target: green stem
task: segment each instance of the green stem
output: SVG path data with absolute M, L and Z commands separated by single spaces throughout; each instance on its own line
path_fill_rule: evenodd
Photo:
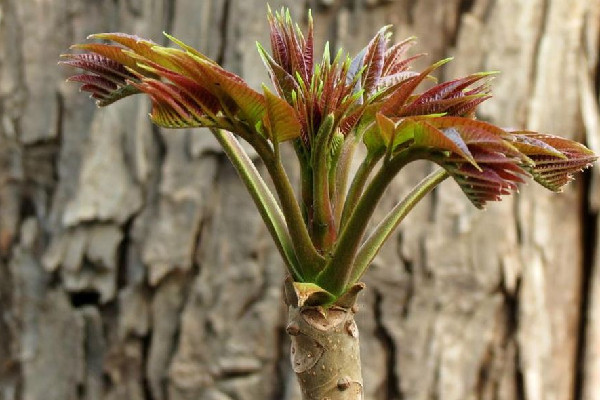
M 309 234 L 312 238 L 312 226 L 314 217 L 313 202 L 313 173 L 312 168 L 308 163 L 300 166 L 301 189 L 302 203 L 302 210 L 305 223 L 309 230 Z
M 371 172 L 383 154 L 383 152 L 377 153 L 368 153 L 367 155 L 360 165 L 353 179 L 344 204 L 340 222 L 340 229 L 343 229 L 346 224 L 348 219 L 352 213 L 363 191 L 364 187 Z
M 341 218 L 345 202 L 347 197 L 346 190 L 350 168 L 355 150 L 358 142 L 353 135 L 348 135 L 342 145 L 336 170 L 335 190 L 336 194 L 336 198 L 334 208 L 335 217 L 335 222 L 338 227 L 339 232 L 341 229 Z
M 317 249 L 323 251 L 328 250 L 334 242 L 336 233 L 334 223 L 333 215 L 329 193 L 329 183 L 328 158 L 330 150 L 330 145 L 333 133 L 335 120 L 333 115 L 328 115 L 323 122 L 318 133 L 312 150 L 313 184 L 313 204 L 314 216 L 312 230 L 313 241 Z
M 312 191 L 313 187 L 312 183 L 313 175 L 311 164 L 306 155 L 306 149 L 305 149 L 301 139 L 298 139 L 293 142 L 293 146 L 299 162 L 301 194 L 301 212 L 302 212 L 305 224 L 309 229 L 309 235 L 312 236 L 311 230 L 312 226 L 313 213 L 312 208 Z
M 379 201 L 388 185 L 402 167 L 415 160 L 424 157 L 427 153 L 423 151 L 413 150 L 402 152 L 387 163 L 383 164 L 368 186 L 358 202 L 347 223 L 341 232 L 336 248 L 331 258 L 317 278 L 316 283 L 326 290 L 336 295 L 341 295 L 349 283 L 353 264 L 358 248 L 361 242 L 370 219 Z
M 338 168 L 337 168 L 343 146 L 343 142 L 344 138 L 343 134 L 337 132 L 334 137 L 332 143 L 332 147 L 334 147 L 331 152 L 329 170 L 328 174 L 329 194 L 330 200 L 333 206 L 334 218 L 336 217 L 337 195 L 336 189 L 337 185 Z M 334 141 L 337 142 L 338 138 L 342 142 L 335 144 Z M 340 220 L 334 219 L 334 223 L 336 224 Z
M 417 184 L 406 197 L 394 207 L 382 221 L 376 226 L 371 234 L 361 246 L 357 254 L 350 277 L 349 285 L 358 281 L 364 273 L 382 246 L 404 218 L 424 196 L 448 177 L 448 173 L 443 169 L 438 169 L 430 174 Z
M 263 161 L 271 178 L 279 199 L 282 210 L 299 264 L 300 271 L 303 281 L 312 281 L 320 271 L 325 263 L 325 259 L 318 253 L 313 244 L 302 216 L 302 212 L 287 174 L 280 160 L 275 157 L 268 141 L 258 134 L 250 130 L 247 126 L 239 124 L 235 126 L 235 131 L 250 144 L 251 144 Z
M 276 200 L 254 165 L 233 134 L 227 131 L 220 129 L 210 129 L 221 145 L 230 160 L 247 188 L 256 206 L 288 268 L 291 275 L 297 280 L 302 280 L 299 263 L 293 248 L 293 242 L 287 229 L 283 214 Z
M 295 197 L 294 192 L 289 179 L 281 163 L 269 156 L 267 159 L 263 159 L 266 167 L 272 179 L 275 188 L 281 203 L 281 207 L 288 226 L 289 232 L 292 238 L 296 254 L 300 262 L 302 270 L 302 275 L 305 281 L 310 281 L 318 274 L 326 260 L 318 253 L 313 244 L 304 221 L 300 207 Z

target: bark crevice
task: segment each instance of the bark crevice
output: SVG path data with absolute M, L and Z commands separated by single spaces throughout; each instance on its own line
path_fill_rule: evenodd
M 593 208 L 590 203 L 592 184 L 592 171 L 585 171 L 582 181 L 582 186 L 581 221 L 580 226 L 582 230 L 581 235 L 584 239 L 581 245 L 582 249 L 583 259 L 582 264 L 580 298 L 578 314 L 579 314 L 579 321 L 577 329 L 577 341 L 575 357 L 574 386 L 573 400 L 584 400 L 586 371 L 585 370 L 586 366 L 588 346 L 587 340 L 589 326 L 588 315 L 593 294 L 593 279 L 586 279 L 586 277 L 592 277 L 596 276 L 594 271 L 596 262 L 595 258 L 598 223 L 598 211 Z
M 398 369 L 396 364 L 397 360 L 397 351 L 396 344 L 392 336 L 385 326 L 383 320 L 383 295 L 377 290 L 375 290 L 374 314 L 376 325 L 375 335 L 380 341 L 385 351 L 386 360 L 385 399 L 390 400 L 404 400 L 404 395 L 401 390 L 400 376 L 398 374 Z M 408 312 L 408 307 L 403 307 L 403 314 Z
M 57 56 L 92 32 L 123 31 L 167 43 L 158 33 L 164 29 L 257 84 L 267 79 L 253 41 L 269 44 L 264 2 L 224 0 L 117 0 L 94 2 L 87 0 L 0 0 L 0 227 L 0 398 L 57 400 L 89 398 L 147 400 L 162 394 L 165 400 L 212 399 L 246 399 L 299 400 L 298 386 L 289 366 L 289 350 L 279 287 L 285 270 L 251 201 L 240 198 L 241 184 L 222 153 L 203 131 L 165 131 L 148 123 L 146 99 L 131 99 L 102 110 L 64 81 L 68 72 L 56 66 Z M 377 382 L 365 382 L 365 400 L 477 398 L 482 387 L 489 398 L 531 400 L 534 392 L 541 398 L 592 399 L 596 393 L 598 314 L 597 209 L 586 203 L 594 194 L 599 174 L 587 175 L 582 192 L 567 191 L 574 204 L 564 206 L 564 197 L 545 198 L 527 187 L 520 198 L 508 198 L 481 214 L 472 209 L 452 182 L 442 185 L 401 224 L 397 242 L 383 250 L 367 276 L 378 299 L 360 315 L 366 325 L 361 337 L 370 358 L 365 365 L 377 367 Z M 483 0 L 324 1 L 270 1 L 274 11 L 285 5 L 298 18 L 311 6 L 315 21 L 316 50 L 326 41 L 355 53 L 386 23 L 394 24 L 394 42 L 415 34 L 420 43 L 410 53 L 431 52 L 425 63 L 450 52 L 457 57 L 446 69 L 449 78 L 487 69 L 503 71 L 494 84 L 494 98 L 481 116 L 509 127 L 523 127 L 528 121 L 544 132 L 582 137 L 581 92 L 571 71 L 588 70 L 590 103 L 596 105 L 600 87 L 598 0 L 537 0 L 530 2 Z M 461 326 L 461 316 L 476 303 L 496 295 L 499 274 L 506 279 L 502 320 L 494 329 L 493 372 L 481 365 L 486 359 L 469 360 L 470 351 L 452 352 L 452 348 L 469 349 L 486 344 L 486 318 Z M 177 293 L 186 310 L 150 312 L 153 300 L 170 272 L 151 286 L 147 278 L 157 265 L 171 271 L 181 265 L 188 281 Z M 99 310 L 104 344 L 100 384 L 90 359 L 80 355 L 80 342 L 95 346 L 90 333 L 73 323 L 87 309 Z M 106 238 L 123 237 L 119 244 L 108 246 L 114 265 L 91 258 L 79 246 L 81 237 L 91 237 L 97 250 L 98 236 L 88 236 L 99 228 L 117 228 Z M 123 176 L 126 189 L 139 186 L 140 204 L 116 223 L 114 212 L 131 204 L 125 199 L 113 210 L 109 201 Z M 425 172 L 416 167 L 396 179 L 381 204 L 394 204 L 407 187 Z M 81 174 L 89 159 L 101 160 L 105 156 L 124 164 L 104 175 L 109 163 L 94 166 L 88 178 Z M 235 373 L 213 380 L 208 368 L 226 357 Z M 77 209 L 84 216 L 70 224 L 64 223 L 65 206 L 81 196 Z M 39 238 L 31 248 L 21 251 L 31 221 L 38 225 Z M 29 261 L 47 258 L 56 246 L 55 265 L 32 268 Z M 480 370 L 480 387 L 456 385 Z M 93 195 L 111 192 L 103 202 L 89 195 L 91 181 L 97 183 Z M 585 67 L 570 55 L 588 51 Z M 63 333 L 75 332 L 84 340 L 65 340 Z M 590 129 L 587 138 L 597 140 L 598 131 Z M 156 369 L 151 378 L 146 371 L 151 363 Z M 291 178 L 297 175 L 292 166 L 286 165 Z M 50 315 L 43 327 L 37 318 Z M 22 356 L 33 348 L 37 357 Z M 498 271 L 497 260 L 507 263 Z

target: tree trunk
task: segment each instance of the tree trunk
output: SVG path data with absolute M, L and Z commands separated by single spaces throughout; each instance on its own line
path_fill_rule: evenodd
M 296 373 L 303 400 L 362 400 L 364 391 L 361 367 L 358 330 L 354 317 L 356 310 L 356 295 L 364 288 L 364 284 L 357 284 L 344 297 L 326 310 L 311 303 L 310 296 L 303 296 L 288 278 L 285 285 L 285 297 L 288 308 L 288 322 L 286 330 L 291 340 L 290 354 L 292 369 Z
M 251 0 L 0 0 L 0 400 L 199 400 L 299 400 L 302 395 L 290 362 L 282 263 L 244 187 L 208 131 L 167 131 L 150 126 L 147 101 L 141 98 L 127 99 L 106 109 L 98 109 L 72 85 L 63 82 L 70 72 L 56 66 L 58 55 L 93 32 L 126 31 L 164 43 L 161 31 L 168 31 L 245 77 L 255 87 L 268 80 L 253 41 L 268 45 L 265 2 Z M 600 398 L 600 270 L 598 248 L 599 171 L 597 167 L 557 196 L 531 186 L 480 213 L 449 180 L 413 210 L 367 274 L 357 313 L 365 400 L 486 399 L 511 400 L 594 400 Z M 415 34 L 419 39 L 417 52 L 428 52 L 427 63 L 451 55 L 457 57 L 442 73 L 446 79 L 481 70 L 502 70 L 494 85 L 495 95 L 483 108 L 481 117 L 506 126 L 526 127 L 583 141 L 600 153 L 599 80 L 600 0 L 415 0 L 271 1 L 271 8 L 287 5 L 300 21 L 307 7 L 313 7 L 318 50 L 326 40 L 355 54 L 384 24 L 395 24 L 395 41 Z M 379 218 L 432 168 L 420 162 L 396 180 L 379 207 Z

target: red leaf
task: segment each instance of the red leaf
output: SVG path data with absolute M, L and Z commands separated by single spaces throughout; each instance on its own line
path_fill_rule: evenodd
M 474 120 L 469 118 L 457 117 L 444 117 L 439 117 L 427 119 L 431 124 L 440 129 L 449 128 L 456 128 L 461 134 L 461 136 L 465 142 L 469 144 L 474 143 L 502 143 L 504 139 L 510 140 L 510 135 L 502 129 L 492 124 L 486 122 Z
M 314 65 L 314 29 L 312 15 L 309 10 L 308 25 L 308 31 L 306 40 L 304 43 L 303 55 L 304 63 L 306 67 L 307 71 L 307 80 L 309 80 L 312 76 Z
M 450 114 L 453 109 L 457 109 L 471 102 L 474 98 L 478 99 L 482 97 L 481 95 L 476 95 L 474 96 L 463 96 L 451 98 L 431 99 L 418 99 L 411 103 L 405 106 L 398 112 L 398 116 L 424 116 L 430 114 L 437 114 L 446 113 Z
M 115 83 L 103 77 L 95 75 L 85 74 L 81 74 L 79 75 L 75 75 L 68 78 L 67 81 L 72 82 L 77 82 L 82 83 L 85 85 L 92 85 L 96 87 L 101 88 L 103 91 L 110 92 L 114 90 L 118 87 Z
M 149 61 L 148 65 L 152 67 L 154 72 L 158 75 L 169 80 L 179 89 L 187 95 L 192 100 L 196 103 L 196 107 L 203 110 L 203 114 L 210 113 L 216 113 L 219 109 L 219 102 L 217 98 L 200 84 L 187 76 L 177 73 L 153 63 Z
M 428 67 L 417 76 L 408 79 L 402 82 L 394 92 L 385 100 L 381 106 L 380 111 L 386 115 L 390 116 L 394 116 L 406 102 L 414 91 L 423 80 L 433 71 L 449 61 L 451 59 L 444 59 Z
M 269 14 L 268 18 L 270 27 L 270 37 L 271 45 L 273 56 L 277 63 L 283 67 L 287 71 L 291 70 L 289 61 L 288 52 L 287 46 L 277 22 L 269 10 Z
M 285 98 L 290 103 L 292 103 L 292 92 L 294 91 L 298 94 L 298 85 L 293 77 L 280 65 L 270 56 L 260 44 L 257 44 L 258 50 L 265 66 L 269 72 L 270 77 L 280 97 Z
M 495 201 L 500 200 L 500 196 L 510 194 L 518 189 L 516 183 L 522 182 L 520 177 L 508 171 L 514 171 L 515 165 L 511 163 L 501 164 L 481 165 L 482 169 L 478 170 L 468 164 L 463 163 L 458 166 L 445 165 L 444 166 L 460 187 L 463 192 L 472 203 L 478 208 L 483 208 L 488 201 Z M 526 173 L 517 168 L 518 173 Z
M 390 68 L 384 72 L 384 75 L 387 76 L 393 75 L 408 70 L 413 62 L 418 59 L 424 57 L 427 53 L 421 53 L 416 55 L 415 55 L 403 60 L 398 60 L 392 68 Z
M 405 69 L 405 68 L 408 63 L 404 63 L 405 60 L 402 60 L 403 56 L 405 55 L 409 48 L 413 46 L 416 42 L 416 37 L 410 37 L 398 43 L 391 47 L 386 51 L 384 59 L 385 59 L 384 64 L 382 75 L 386 76 L 390 75 L 395 74 Z
M 124 48 L 118 46 L 99 43 L 89 43 L 85 44 L 78 44 L 71 46 L 71 49 L 77 49 L 95 53 L 112 60 L 117 63 L 141 73 L 143 71 L 138 67 L 136 59 L 124 52 Z
M 436 85 L 422 94 L 419 98 L 419 100 L 429 99 L 434 100 L 451 97 L 457 95 L 463 94 L 462 91 L 471 85 L 482 79 L 489 77 L 496 72 L 484 72 L 470 75 L 466 77 L 456 79 Z
M 362 86 L 364 89 L 367 96 L 368 96 L 376 90 L 383 70 L 385 53 L 386 42 L 385 33 L 389 27 L 385 26 L 380 30 L 371 41 L 367 47 L 367 50 L 364 59 L 364 65 L 366 69 L 363 76 L 363 82 Z
M 108 58 L 101 55 L 90 53 L 86 53 L 84 54 L 70 54 L 62 55 L 63 58 L 67 58 L 67 61 L 61 61 L 61 64 L 85 70 L 109 80 L 116 84 L 124 84 L 126 79 L 135 78 L 130 72 L 126 70 L 124 66 Z

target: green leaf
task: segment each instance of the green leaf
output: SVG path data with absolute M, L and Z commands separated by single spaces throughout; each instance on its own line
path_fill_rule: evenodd
M 396 131 L 396 124 L 389 118 L 380 113 L 376 113 L 376 120 L 378 128 L 378 132 L 380 135 L 382 140 L 386 147 L 390 145 L 394 139 Z
M 88 36 L 88 39 L 99 39 L 112 41 L 120 44 L 130 49 L 132 51 L 124 53 L 131 55 L 137 55 L 139 59 L 146 59 L 168 68 L 173 66 L 170 62 L 161 55 L 156 52 L 156 49 L 163 48 L 163 47 L 150 40 L 133 35 L 122 33 L 98 33 Z
M 194 56 L 202 59 L 210 63 L 217 64 L 216 62 L 212 60 L 208 57 L 180 40 L 172 36 L 165 32 L 163 32 L 163 35 L 176 44 L 188 53 L 194 55 Z
M 315 283 L 294 282 L 286 281 L 286 297 L 294 307 L 310 307 L 325 306 L 331 304 L 336 300 L 336 296 L 335 296 Z
M 364 131 L 362 139 L 366 147 L 369 154 L 374 154 L 380 152 L 386 148 L 386 143 L 383 137 L 377 124 L 372 124 Z
M 430 124 L 439 129 L 453 128 L 459 131 L 463 140 L 468 144 L 475 143 L 497 143 L 499 144 L 511 139 L 509 134 L 504 130 L 488 122 L 474 120 L 470 118 L 447 116 L 435 118 L 427 120 Z
M 262 120 L 266 110 L 266 101 L 264 96 L 251 88 L 239 77 L 226 71 L 220 67 L 201 61 L 197 64 L 200 66 L 200 73 L 206 76 L 212 83 L 211 91 L 226 102 L 229 100 L 233 101 L 240 108 L 242 119 L 246 120 L 253 126 Z
M 427 120 L 423 120 L 417 121 L 409 119 L 405 119 L 400 123 L 399 132 L 406 130 L 406 132 L 400 134 L 399 137 L 408 136 L 412 130 L 415 146 L 429 147 L 440 150 L 450 151 L 460 156 L 477 168 L 479 168 L 467 146 L 456 129 L 450 127 L 442 131 L 434 126 Z M 430 120 L 436 120 L 436 118 Z
M 294 139 L 300 136 L 301 132 L 301 125 L 296 116 L 296 112 L 286 101 L 272 93 L 267 87 L 263 85 L 264 94 L 266 101 L 266 111 L 265 126 L 270 134 L 271 139 L 275 138 L 275 141 L 280 142 Z
M 311 162 L 314 168 L 315 168 L 321 165 L 326 165 L 326 157 L 329 152 L 329 144 L 334 133 L 335 123 L 335 118 L 333 114 L 329 114 L 322 121 L 316 136 L 313 150 Z

